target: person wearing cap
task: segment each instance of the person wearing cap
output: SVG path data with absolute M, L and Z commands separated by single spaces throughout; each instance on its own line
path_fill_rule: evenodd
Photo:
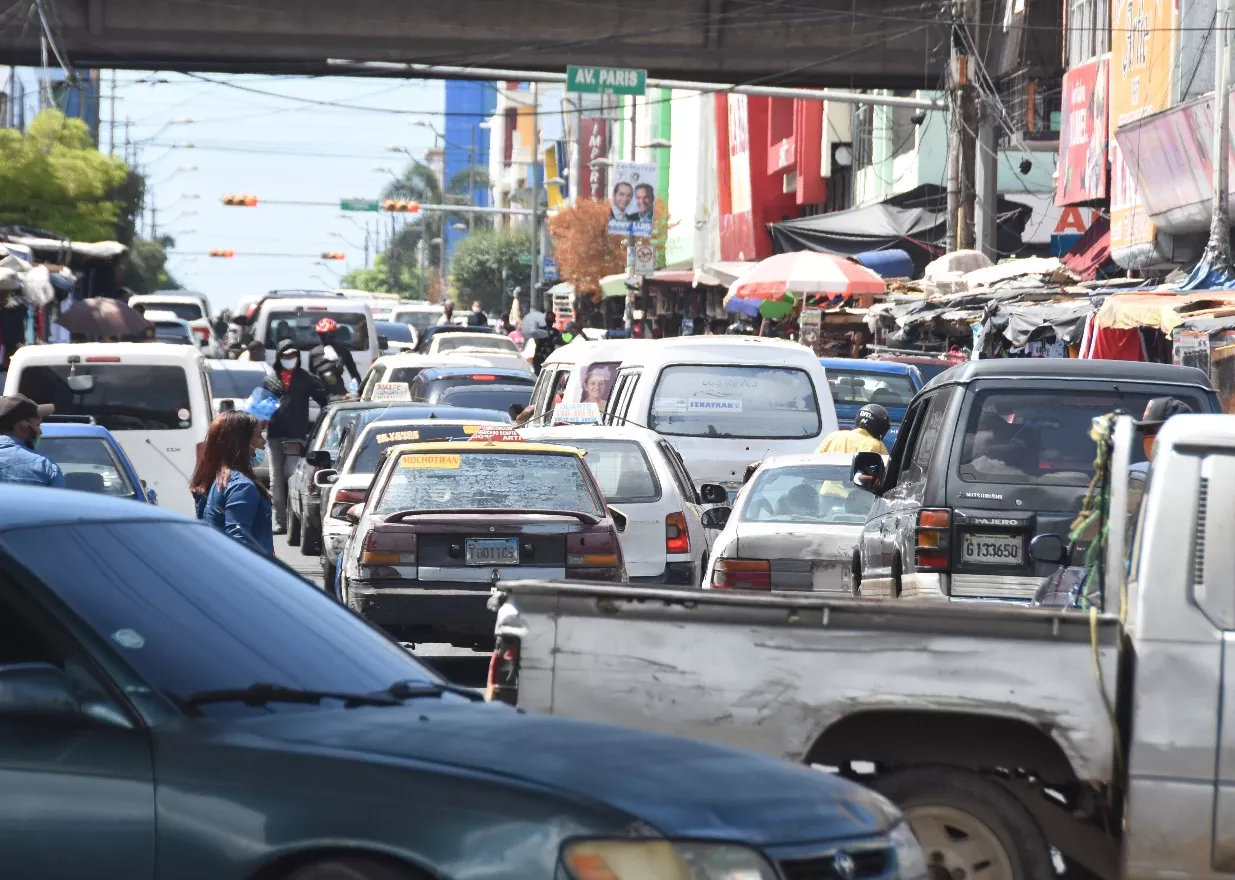
M 54 411 L 54 405 L 39 404 L 20 394 L 0 396 L 0 483 L 16 483 L 65 488 L 65 477 L 58 465 L 36 451 L 41 435 L 41 421 Z
M 309 369 L 322 383 L 332 398 L 341 398 L 347 395 L 345 372 L 360 386 L 362 379 L 349 347 L 337 339 L 338 323 L 330 317 L 324 317 L 316 323 L 315 329 L 320 343 L 309 352 Z
M 1154 451 L 1157 436 L 1163 424 L 1172 416 L 1193 413 L 1193 408 L 1182 400 L 1172 397 L 1152 398 L 1146 406 L 1141 420 L 1135 422 L 1136 427 L 1142 432 L 1144 453 L 1147 461 L 1133 464 L 1131 470 L 1147 470 Z
M 327 405 L 329 400 L 326 389 L 314 375 L 300 367 L 300 351 L 289 339 L 278 342 L 275 374 L 269 377 L 263 387 L 278 399 L 278 406 L 271 416 L 267 430 L 270 483 L 275 519 L 274 534 L 286 534 L 287 500 L 287 487 L 289 474 L 298 464 L 299 456 L 287 455 L 282 444 L 286 441 L 305 442 L 309 431 L 309 400 L 313 400 L 323 407 Z

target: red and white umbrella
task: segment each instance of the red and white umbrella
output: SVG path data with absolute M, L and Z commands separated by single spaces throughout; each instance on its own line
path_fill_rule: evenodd
M 792 310 L 795 296 L 847 299 L 855 295 L 885 293 L 886 287 L 881 277 L 870 269 L 842 257 L 809 251 L 775 255 L 756 264 L 734 281 L 725 299 L 725 308 L 750 315 L 761 314 L 767 317 L 776 317 Z

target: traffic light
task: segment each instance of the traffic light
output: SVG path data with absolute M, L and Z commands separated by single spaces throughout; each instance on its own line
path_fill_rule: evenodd
M 210 257 L 221 258 L 233 258 L 235 254 L 234 250 L 228 249 L 212 249 L 208 252 Z
M 344 260 L 346 255 L 342 252 L 322 252 L 320 256 L 321 260 Z
M 223 204 L 227 206 L 232 206 L 255 207 L 258 203 L 257 197 L 253 195 L 225 195 L 222 199 Z
M 419 202 L 414 200 L 409 201 L 407 200 L 385 199 L 382 203 L 382 210 L 386 212 L 395 212 L 418 213 L 420 209 Z

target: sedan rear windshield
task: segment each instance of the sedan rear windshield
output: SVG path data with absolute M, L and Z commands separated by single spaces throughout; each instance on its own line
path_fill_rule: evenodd
M 561 439 L 553 441 L 588 452 L 584 462 L 594 476 L 606 500 L 611 503 L 652 503 L 661 499 L 661 485 L 641 445 L 632 440 Z
M 321 344 L 315 328 L 317 323 L 325 317 L 332 318 L 338 325 L 335 335 L 335 341 L 357 351 L 365 351 L 369 348 L 368 323 L 364 313 L 348 312 L 337 312 L 326 309 L 319 310 L 272 311 L 269 316 L 265 343 L 270 350 L 285 340 L 290 340 L 299 350 L 308 351 Z
M 152 301 L 138 304 L 133 307 L 136 311 L 144 314 L 145 311 L 161 311 L 174 313 L 178 319 L 192 322 L 203 318 L 202 307 L 194 303 L 169 303 Z
M 504 382 L 502 386 L 485 388 L 474 386 L 463 388 L 449 389 L 436 398 L 436 401 L 449 406 L 496 410 L 508 413 L 512 406 L 519 405 L 522 410 L 530 403 L 532 385 L 511 387 Z
M 907 375 L 837 369 L 828 367 L 826 372 L 834 404 L 852 404 L 863 405 L 871 403 L 889 407 L 907 407 L 914 394 L 912 383 Z
M 46 456 L 56 463 L 65 474 L 66 488 L 124 498 L 137 498 L 136 489 L 106 440 L 95 437 L 48 437 L 44 436 L 39 443 L 39 453 Z
M 576 454 L 496 452 L 405 453 L 394 468 L 374 511 L 379 515 L 403 511 L 433 511 L 507 509 L 527 511 L 576 511 L 600 518 L 605 515 L 586 467 Z
M 840 524 L 859 525 L 866 522 L 867 514 L 875 500 L 870 492 L 853 486 L 850 480 L 850 470 L 847 466 L 827 465 L 804 465 L 759 471 L 747 494 L 741 513 L 741 521 L 776 523 Z
M 667 366 L 660 375 L 650 408 L 648 427 L 664 435 L 722 438 L 787 439 L 815 437 L 821 432 L 821 421 L 816 391 L 809 375 L 801 369 L 782 367 L 708 364 Z
M 112 431 L 145 431 L 186 429 L 192 426 L 191 404 L 186 373 L 184 367 L 110 363 L 106 364 L 80 364 L 75 367 L 74 389 L 69 386 L 70 365 L 43 365 L 26 367 L 20 373 L 19 392 L 37 402 L 54 404 L 57 415 L 91 416 L 102 426 Z M 75 378 L 89 376 L 91 380 Z
M 1140 418 L 1149 399 L 1164 396 L 1164 392 L 1065 391 L 1059 389 L 1047 391 L 1014 392 L 1003 390 L 978 391 L 971 405 L 961 449 L 959 477 L 968 482 L 1086 487 L 1093 477 L 1096 446 L 1090 435 L 1093 418 L 1118 410 Z M 1206 409 L 1194 394 L 1173 394 L 1200 413 Z M 1135 445 L 1132 462 L 1144 461 L 1143 450 Z
M 490 335 L 476 335 L 461 333 L 457 334 L 443 334 L 436 337 L 436 350 L 439 354 L 463 348 L 491 349 L 510 354 L 518 354 L 519 350 L 513 341 L 504 336 L 494 334 Z
M 414 425 L 397 424 L 385 425 L 378 423 L 367 430 L 348 470 L 349 473 L 368 474 L 377 473 L 382 456 L 390 449 L 401 444 L 420 442 L 465 439 L 476 431 L 476 425 L 422 423 Z

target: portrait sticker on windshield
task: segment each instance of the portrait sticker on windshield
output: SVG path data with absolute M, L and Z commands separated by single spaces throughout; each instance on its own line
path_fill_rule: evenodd
M 418 441 L 421 433 L 417 430 L 408 430 L 406 431 L 401 431 L 378 434 L 376 439 L 379 444 L 383 444 Z
M 734 398 L 709 398 L 705 399 L 693 398 L 689 400 L 689 411 L 696 412 L 701 411 L 742 412 L 742 400 Z
M 400 461 L 400 468 L 419 469 L 460 469 L 461 458 L 459 454 L 419 454 L 404 456 Z

